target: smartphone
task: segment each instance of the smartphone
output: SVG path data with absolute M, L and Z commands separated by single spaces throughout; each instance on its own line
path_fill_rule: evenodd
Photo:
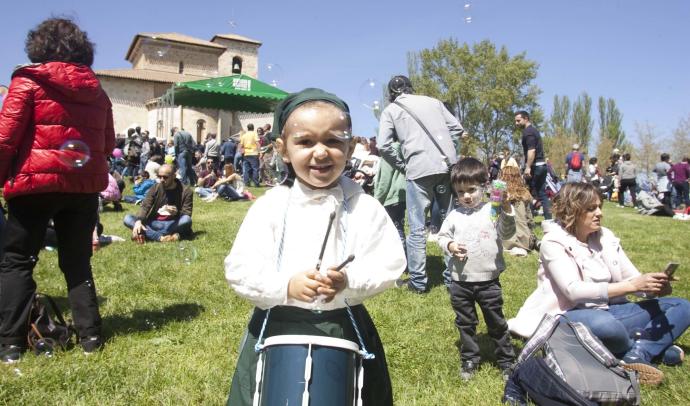
M 672 278 L 675 272 L 679 266 L 679 263 L 669 262 L 664 270 L 664 272 L 668 277 L 669 279 Z

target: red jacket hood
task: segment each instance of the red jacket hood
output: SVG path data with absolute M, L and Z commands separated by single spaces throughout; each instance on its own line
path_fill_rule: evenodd
M 48 63 L 24 65 L 17 68 L 13 73 L 12 77 L 20 76 L 32 79 L 43 86 L 52 88 L 63 94 L 68 98 L 82 103 L 95 101 L 99 97 L 103 91 L 95 74 L 91 68 L 85 65 L 62 62 L 46 62 Z

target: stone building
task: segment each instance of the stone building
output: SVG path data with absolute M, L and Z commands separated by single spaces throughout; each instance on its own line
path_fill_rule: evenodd
M 176 106 L 171 109 L 160 108 L 159 98 L 176 83 L 233 75 L 239 73 L 258 78 L 258 50 L 262 42 L 235 34 L 217 34 L 209 41 L 175 33 L 139 33 L 134 38 L 124 58 L 132 64 L 132 69 L 108 69 L 95 71 L 102 85 L 112 102 L 115 131 L 120 134 L 126 134 L 127 129 L 137 125 L 160 139 L 167 138 L 170 124 L 187 130 L 201 142 L 208 132 L 220 133 L 223 139 L 236 133 L 249 122 L 259 125 L 271 122 L 272 114 L 254 114 L 213 109 Z

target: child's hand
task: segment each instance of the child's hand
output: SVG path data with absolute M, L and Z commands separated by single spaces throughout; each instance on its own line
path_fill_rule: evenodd
M 325 304 L 331 302 L 335 295 L 343 290 L 347 285 L 347 278 L 345 273 L 337 271 L 333 267 L 328 269 L 326 276 L 322 276 L 319 272 L 316 276 L 316 280 L 322 283 L 322 286 L 317 289 L 318 294 L 323 295 Z
M 508 195 L 507 191 L 503 191 L 502 196 L 502 200 L 501 205 L 502 211 L 506 214 L 512 214 L 512 208 Z
M 293 275 L 288 284 L 288 297 L 294 299 L 306 302 L 313 302 L 318 293 L 317 292 L 318 288 L 324 285 L 316 280 L 317 271 L 313 270 L 309 270 Z
M 453 256 L 457 258 L 462 261 L 466 260 L 467 258 L 467 252 L 466 245 L 464 244 L 459 244 L 455 242 L 450 242 L 448 245 L 448 250 L 451 254 Z

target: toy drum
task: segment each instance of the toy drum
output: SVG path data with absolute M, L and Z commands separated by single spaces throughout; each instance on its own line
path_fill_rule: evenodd
M 256 391 L 254 395 L 254 406 L 293 405 L 307 405 L 352 406 L 361 403 L 361 388 L 363 380 L 362 362 L 358 352 L 360 347 L 351 341 L 330 337 L 299 335 L 282 335 L 266 338 L 257 366 L 256 379 Z

